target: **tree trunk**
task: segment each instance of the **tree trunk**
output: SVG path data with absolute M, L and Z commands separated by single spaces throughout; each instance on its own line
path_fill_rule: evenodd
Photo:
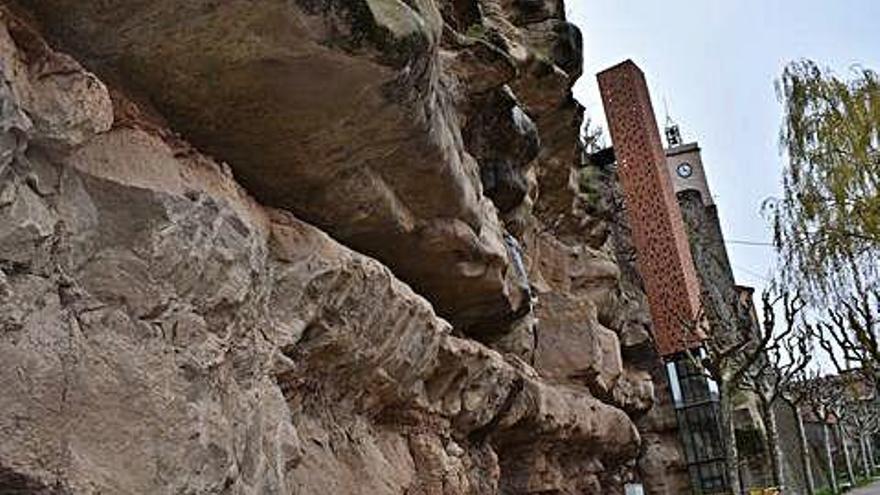
M 794 412 L 796 419 L 796 424 L 801 453 L 801 461 L 805 479 L 807 495 L 815 495 L 816 489 L 812 469 L 812 465 L 810 453 L 810 446 L 807 439 L 802 416 L 799 409 L 795 403 L 788 402 Z
M 719 400 L 720 417 L 723 445 L 725 457 L 725 465 L 730 491 L 733 495 L 741 495 L 742 491 L 739 475 L 738 466 L 738 456 L 735 433 L 735 426 L 733 420 L 733 403 L 731 394 L 732 390 L 730 386 L 726 383 L 722 383 L 719 388 L 721 393 Z
M 868 449 L 869 465 L 871 468 L 872 472 L 875 471 L 876 466 L 874 454 L 873 449 L 873 434 L 869 434 L 866 439 L 867 449 Z
M 831 440 L 831 434 L 829 425 L 823 419 L 823 437 L 826 453 L 827 466 L 829 477 L 829 481 L 833 495 L 839 494 L 840 492 L 837 482 L 834 461 L 832 453 Z
M 780 493 L 786 493 L 782 457 L 779 445 L 779 437 L 777 419 L 771 403 L 765 400 L 758 393 L 760 406 L 764 417 L 764 424 L 767 435 L 767 447 L 771 462 L 772 478 L 773 485 L 779 489 Z
M 836 425 L 837 434 L 841 448 L 843 452 L 847 471 L 847 474 L 851 487 L 855 487 L 856 481 L 849 450 L 843 430 L 839 422 Z
M 872 474 L 868 458 L 865 438 L 863 434 L 859 434 L 859 443 L 862 460 L 864 474 L 866 478 L 870 479 Z

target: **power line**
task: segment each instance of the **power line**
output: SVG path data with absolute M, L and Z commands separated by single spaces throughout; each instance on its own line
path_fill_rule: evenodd
M 768 276 L 763 275 L 751 270 L 732 263 L 731 264 L 735 269 L 740 270 L 748 274 L 758 278 L 766 282 L 770 283 L 774 282 L 770 279 L 766 277 Z
M 724 240 L 725 244 L 734 244 L 752 246 L 757 246 L 776 247 L 773 243 L 757 241 L 739 240 Z

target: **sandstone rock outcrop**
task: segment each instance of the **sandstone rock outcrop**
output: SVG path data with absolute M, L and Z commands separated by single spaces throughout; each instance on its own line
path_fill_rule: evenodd
M 605 234 L 608 220 L 590 209 L 577 180 L 581 157 L 578 136 L 582 112 L 569 91 L 580 72 L 580 33 L 565 20 L 561 1 L 505 2 L 490 0 L 297 0 L 293 2 L 88 2 L 28 0 L 0 6 L 0 363 L 0 491 L 32 493 L 527 494 L 617 494 L 635 475 L 641 440 L 635 423 L 653 403 L 651 386 L 630 355 L 644 345 L 645 322 L 621 283 L 621 270 Z
M 509 260 L 491 203 L 481 192 L 478 167 L 473 157 L 464 151 L 456 106 L 462 98 L 444 71 L 440 43 L 444 22 L 433 0 L 405 3 L 399 0 L 227 2 L 200 1 L 116 2 L 108 4 L 55 0 L 27 2 L 57 37 L 70 45 L 99 71 L 116 74 L 125 84 L 143 93 L 177 131 L 202 150 L 230 164 L 240 182 L 264 204 L 288 209 L 349 245 L 384 262 L 433 302 L 442 315 L 462 326 L 476 321 L 503 320 L 523 302 L 506 277 Z

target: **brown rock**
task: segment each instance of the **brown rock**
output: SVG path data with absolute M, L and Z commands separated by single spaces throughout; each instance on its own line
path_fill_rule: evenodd
M 23 110 L 29 117 L 29 124 L 23 131 L 32 132 L 36 141 L 42 146 L 55 150 L 67 150 L 81 144 L 98 133 L 108 130 L 113 121 L 112 106 L 108 92 L 103 83 L 92 74 L 86 71 L 70 56 L 53 51 L 35 32 L 14 17 L 3 11 L 2 16 L 6 27 L 0 33 L 0 63 L 11 84 Z M 16 46 L 23 47 L 20 52 Z
M 632 368 L 625 368 L 613 391 L 613 402 L 620 407 L 629 413 L 635 415 L 647 412 L 653 407 L 655 397 L 654 384 L 650 373 L 640 370 Z
M 198 147 L 228 162 L 243 185 L 263 203 L 291 210 L 355 248 L 380 259 L 434 303 L 440 313 L 462 326 L 505 319 L 522 304 L 519 292 L 508 286 L 508 258 L 495 212 L 481 192 L 477 164 L 462 148 L 452 95 L 441 78 L 438 53 L 442 18 L 431 0 L 408 5 L 400 0 L 332 1 L 254 4 L 250 2 L 122 2 L 101 6 L 64 0 L 37 0 L 25 2 L 61 38 L 100 71 L 115 74 L 144 92 L 173 125 Z
M 618 339 L 614 332 L 604 327 L 597 321 L 595 308 L 589 301 L 556 295 L 551 293 L 540 298 L 536 311 L 539 320 L 538 341 L 536 355 L 536 367 L 549 377 L 569 380 L 585 384 L 597 395 L 608 397 L 623 371 L 623 367 Z
M 0 83 L 0 332 L 0 489 L 54 493 L 217 493 L 380 494 L 617 493 L 631 472 L 641 439 L 627 412 L 640 411 L 646 397 L 643 376 L 623 364 L 616 335 L 605 323 L 627 321 L 617 300 L 618 269 L 602 249 L 580 243 L 575 194 L 561 224 L 536 241 L 537 220 L 528 209 L 538 198 L 540 167 L 570 165 L 574 124 L 548 125 L 555 115 L 580 115 L 569 100 L 562 111 L 550 110 L 553 98 L 566 97 L 571 80 L 522 99 L 505 87 L 533 65 L 535 45 L 551 46 L 560 12 L 555 2 L 483 2 L 487 37 L 479 42 L 445 39 L 434 2 L 385 0 L 273 3 L 227 2 L 113 2 L 101 6 L 57 0 L 23 1 L 70 48 L 116 84 L 112 91 L 71 58 L 50 49 L 34 31 L 3 10 L 0 51 L 5 77 Z M 478 173 L 494 159 L 509 166 L 511 181 L 485 198 Z M 542 317 L 565 352 L 548 347 L 528 310 L 535 295 L 548 313 Z M 525 245 L 505 237 L 495 207 L 502 205 Z M 164 126 L 165 118 L 195 144 L 230 163 L 217 163 Z M 553 74 L 575 74 L 562 56 L 552 55 Z M 454 2 L 455 22 L 469 20 L 468 2 Z M 127 89 L 149 97 L 156 109 L 127 99 Z M 539 147 L 534 127 L 552 131 Z M 553 366 L 531 367 L 535 352 Z M 530 293 L 527 269 L 542 293 Z M 474 330 L 484 343 L 468 339 L 462 329 Z M 478 63 L 486 63 L 489 76 L 480 81 Z M 453 317 L 454 330 L 437 312 Z

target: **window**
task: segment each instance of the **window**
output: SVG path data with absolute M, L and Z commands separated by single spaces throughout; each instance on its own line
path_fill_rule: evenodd
M 681 403 L 685 406 L 711 399 L 709 380 L 687 357 L 675 361 L 675 376 L 681 397 Z M 672 377 L 670 377 L 670 383 L 672 383 Z

